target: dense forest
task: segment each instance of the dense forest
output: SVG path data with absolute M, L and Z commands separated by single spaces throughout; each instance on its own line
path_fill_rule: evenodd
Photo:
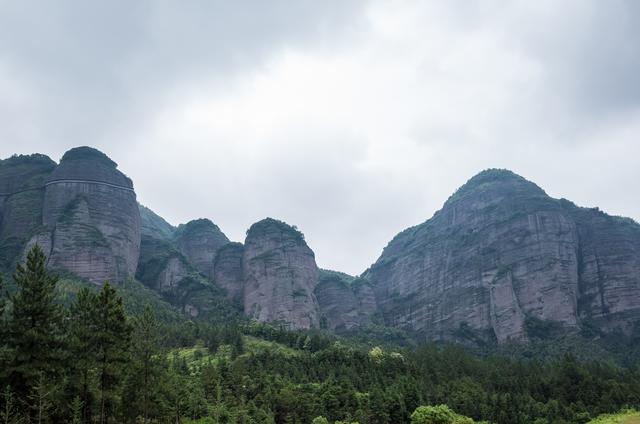
M 550 360 L 519 359 L 502 355 L 473 355 L 460 347 L 430 344 L 407 348 L 367 344 L 357 339 L 339 338 L 323 331 L 291 331 L 264 324 L 240 321 L 220 323 L 167 319 L 150 305 L 127 312 L 123 290 L 109 285 L 80 288 L 71 299 L 61 299 L 58 278 L 45 269 L 45 255 L 37 246 L 28 253 L 25 264 L 19 264 L 11 280 L 12 291 L 0 301 L 2 321 L 0 340 L 0 423 L 312 423 L 468 423 L 483 421 L 500 424 L 586 423 L 599 414 L 640 406 L 640 368 L 637 363 L 622 367 L 611 362 L 579 360 L 569 354 Z

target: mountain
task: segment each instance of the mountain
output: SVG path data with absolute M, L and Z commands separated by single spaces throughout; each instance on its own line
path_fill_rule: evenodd
M 476 175 L 457 191 L 432 218 L 421 224 L 401 232 L 387 245 L 379 259 L 363 275 L 373 286 L 378 309 L 386 325 L 410 329 L 430 339 L 457 340 L 468 338 L 499 342 L 527 340 L 531 329 L 546 325 L 571 331 L 589 327 L 598 331 L 630 333 L 640 319 L 640 225 L 628 219 L 609 216 L 596 209 L 580 208 L 568 201 L 552 199 L 538 186 L 507 170 L 491 169 Z
M 249 319 L 280 324 L 292 329 L 324 328 L 344 335 L 368 329 L 408 333 L 423 339 L 486 344 L 524 342 L 541 333 L 606 335 L 635 333 L 640 321 L 640 225 L 630 219 L 610 216 L 597 209 L 581 208 L 566 200 L 550 198 L 539 186 L 509 171 L 493 169 L 480 172 L 455 192 L 430 220 L 400 232 L 384 249 L 379 259 L 359 277 L 317 268 L 314 253 L 299 229 L 269 217 L 250 226 L 243 244 L 230 241 L 215 223 L 203 217 L 175 227 L 148 208 L 137 203 L 132 181 L 103 153 L 89 147 L 77 147 L 65 153 L 58 165 L 45 155 L 16 156 L 0 161 L 0 270 L 9 272 L 30 246 L 38 242 L 48 254 L 48 267 L 100 285 L 108 280 L 123 286 L 135 279 L 189 317 L 207 320 L 235 319 L 243 314 Z
M 63 269 L 97 283 L 108 281 L 121 282 L 134 275 L 137 266 L 140 243 L 140 218 L 132 181 L 117 169 L 117 164 L 102 153 L 89 147 L 78 147 L 66 152 L 58 165 L 43 155 L 20 156 L 7 159 L 1 164 L 0 183 L 2 190 L 2 220 L 1 226 L 4 266 L 9 266 L 20 257 L 22 251 L 35 243 L 41 244 L 47 255 L 49 267 L 56 269 Z

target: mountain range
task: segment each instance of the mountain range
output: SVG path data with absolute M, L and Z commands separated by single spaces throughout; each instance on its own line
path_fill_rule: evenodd
M 567 200 L 550 198 L 539 186 L 507 170 L 493 169 L 482 171 L 457 190 L 433 217 L 396 235 L 375 262 L 358 277 L 319 268 L 301 230 L 270 217 L 251 225 L 243 243 L 230 241 L 220 228 L 208 219 L 197 219 L 175 227 L 148 208 L 137 203 L 133 182 L 104 153 L 86 146 L 66 151 L 58 164 L 43 154 L 19 155 L 0 161 L 0 270 L 9 273 L 30 247 L 38 243 L 47 255 L 49 268 L 101 286 L 106 280 L 122 285 L 134 278 L 161 295 L 170 304 L 195 319 L 209 319 L 222 309 L 253 319 L 297 329 L 322 328 L 344 334 L 374 325 L 407 331 L 422 339 L 487 343 L 525 342 L 538 331 L 614 333 L 632 334 L 640 321 L 640 225 L 631 219 L 607 215 L 596 208 L 582 208 Z

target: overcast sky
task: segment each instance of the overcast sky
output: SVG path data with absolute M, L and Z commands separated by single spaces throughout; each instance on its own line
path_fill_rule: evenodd
M 106 152 L 133 181 L 140 201 L 174 224 L 201 217 L 211 218 L 231 239 L 243 241 L 247 227 L 268 215 L 298 226 L 315 252 L 319 266 L 359 274 L 377 259 L 386 243 L 400 230 L 427 220 L 456 188 L 482 169 L 492 167 L 509 168 L 538 184 L 554 197 L 566 197 L 583 206 L 597 206 L 610 213 L 640 219 L 640 1 L 633 1 L 356 1 L 50 1 L 0 0 L 0 157 L 41 151 L 57 161 L 68 148 L 87 144 Z

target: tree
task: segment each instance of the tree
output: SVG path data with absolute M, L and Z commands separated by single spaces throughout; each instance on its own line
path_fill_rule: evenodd
M 457 414 L 446 405 L 439 405 L 435 406 L 420 406 L 411 414 L 411 424 L 473 424 L 474 421 L 470 418 Z
M 69 344 L 73 361 L 71 377 L 71 384 L 74 392 L 78 394 L 82 422 L 89 422 L 91 415 L 91 406 L 93 400 L 90 389 L 91 371 L 96 365 L 96 349 L 95 340 L 97 325 L 95 308 L 97 301 L 96 296 L 89 288 L 84 287 L 79 290 L 76 299 L 70 309 L 70 331 Z
M 45 263 L 46 258 L 41 248 L 36 244 L 27 254 L 26 265 L 18 264 L 13 277 L 19 290 L 11 297 L 12 307 L 7 325 L 8 331 L 8 344 L 11 351 L 9 371 L 12 388 L 20 400 L 25 402 L 42 378 L 49 383 L 57 381 L 63 370 L 64 348 L 64 337 L 61 306 L 56 302 L 56 286 L 58 279 L 46 270 Z
M 142 315 L 134 320 L 134 339 L 133 346 L 134 366 L 134 371 L 131 376 L 136 384 L 130 385 L 142 397 L 141 401 L 143 421 L 145 423 L 149 421 L 151 399 L 154 392 L 157 387 L 160 372 L 158 363 L 159 357 L 159 335 L 158 324 L 155 316 L 149 305 L 147 305 Z
M 8 351 L 7 340 L 7 325 L 5 321 L 4 310 L 5 306 L 5 302 L 3 290 L 3 278 L 1 273 L 0 275 L 0 381 L 4 381 L 6 377 L 5 373 L 7 368 L 7 359 L 9 355 Z
M 114 288 L 107 282 L 97 296 L 95 303 L 95 311 L 96 327 L 93 340 L 97 356 L 97 362 L 100 398 L 100 423 L 108 422 L 109 414 L 109 405 L 114 399 L 114 395 L 121 382 L 121 375 L 123 364 L 127 362 L 128 356 L 128 350 L 131 334 L 131 327 L 127 320 L 123 305 L 122 297 L 118 296 Z

